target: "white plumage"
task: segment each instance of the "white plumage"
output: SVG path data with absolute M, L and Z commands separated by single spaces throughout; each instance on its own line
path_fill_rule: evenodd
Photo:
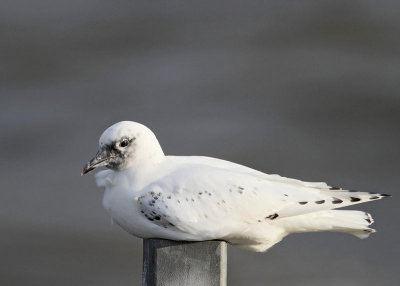
M 176 240 L 196 241 L 217 239 L 226 241 L 239 247 L 255 251 L 265 251 L 288 234 L 302 232 L 331 231 L 345 232 L 364 238 L 375 231 L 368 227 L 373 221 L 369 214 L 361 211 L 337 210 L 333 209 L 389 196 L 387 195 L 344 190 L 330 187 L 324 183 L 305 182 L 276 175 L 269 175 L 235 163 L 208 157 L 190 156 L 165 156 L 155 136 L 147 127 L 135 122 L 123 121 L 108 128 L 101 136 L 97 155 L 84 167 L 83 174 L 103 165 L 111 169 L 99 172 L 96 176 L 97 185 L 105 188 L 103 204 L 115 222 L 131 234 L 143 238 L 162 238 Z

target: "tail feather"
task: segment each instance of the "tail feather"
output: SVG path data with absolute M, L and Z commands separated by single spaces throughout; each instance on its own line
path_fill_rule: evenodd
M 343 232 L 348 233 L 363 239 L 368 237 L 370 234 L 376 231 L 368 226 L 374 222 L 370 214 L 362 211 L 346 210 L 328 210 L 326 211 L 320 211 L 291 217 L 283 218 L 276 222 L 285 228 L 288 233 L 311 232 L 320 232 L 324 231 Z
M 361 211 L 337 210 L 332 210 L 333 215 L 331 218 L 327 218 L 326 221 L 327 224 L 331 224 L 332 229 L 329 231 L 335 231 L 348 233 L 358 237 L 362 239 L 366 238 L 372 233 L 376 232 L 376 230 L 369 227 L 374 221 L 369 213 Z

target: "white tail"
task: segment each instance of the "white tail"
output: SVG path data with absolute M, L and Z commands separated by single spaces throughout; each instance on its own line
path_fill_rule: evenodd
M 363 239 L 368 237 L 372 233 L 376 231 L 368 226 L 374 222 L 370 214 L 362 211 L 346 210 L 328 210 L 326 211 L 321 211 L 300 215 L 293 217 L 282 218 L 279 222 L 279 225 L 284 227 L 284 228 L 288 233 L 309 232 L 317 232 L 326 231 L 343 232 L 351 234 Z

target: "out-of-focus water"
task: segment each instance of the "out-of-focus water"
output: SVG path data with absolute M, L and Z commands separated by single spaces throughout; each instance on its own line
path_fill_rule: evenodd
M 244 164 L 265 172 L 312 181 L 323 181 L 346 188 L 391 193 L 394 198 L 355 207 L 373 213 L 378 231 L 366 241 L 335 233 L 292 235 L 263 255 L 229 248 L 228 285 L 343 285 L 398 285 L 398 263 L 400 238 L 397 209 L 400 133 L 400 32 L 399 3 L 395 1 L 242 1 L 142 1 L 59 1 L 7 1 L 0 4 L 0 21 L 1 163 L 0 238 L 1 246 L 0 285 L 141 285 L 141 240 L 130 236 L 112 224 L 101 203 L 102 191 L 96 188 L 92 176 L 79 177 L 82 166 L 96 151 L 98 137 L 105 128 L 119 120 L 134 120 L 148 125 L 157 135 L 166 153 L 178 155 L 208 155 Z

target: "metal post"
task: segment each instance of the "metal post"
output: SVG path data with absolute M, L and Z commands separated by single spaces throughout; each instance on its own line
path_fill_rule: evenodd
M 227 247 L 225 242 L 221 241 L 185 242 L 173 241 L 161 239 L 143 239 L 143 267 L 142 286 L 149 286 L 226 286 L 227 270 Z

